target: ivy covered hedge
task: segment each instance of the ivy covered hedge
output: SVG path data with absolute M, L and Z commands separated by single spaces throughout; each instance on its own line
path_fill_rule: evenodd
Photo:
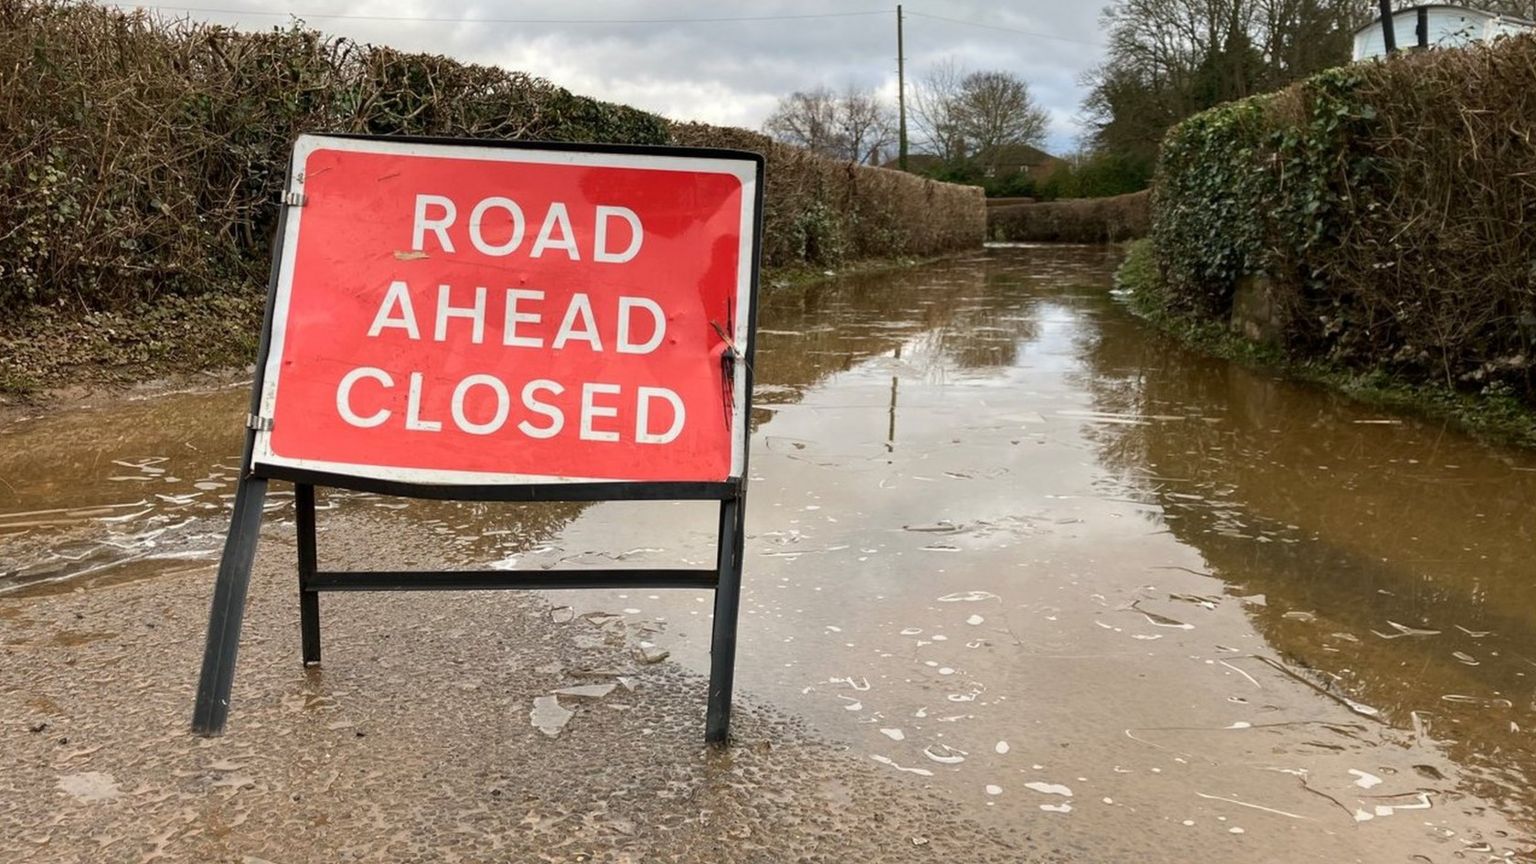
M 655 114 L 579 96 L 529 75 L 331 38 L 298 26 L 255 34 L 188 22 L 173 22 L 69 0 L 0 0 L 0 312 L 46 307 L 115 312 L 178 297 L 241 293 L 259 296 L 265 285 L 271 236 L 291 142 L 301 132 L 346 132 L 657 144 L 712 144 L 760 150 L 768 154 L 766 265 L 825 267 L 856 258 L 932 254 L 981 244 L 985 207 L 978 191 L 891 172 L 829 162 L 744 131 L 672 124 Z M 0 348 L 4 343 L 7 318 L 0 318 Z
M 1330 70 L 1280 92 L 1220 106 L 1175 126 L 1165 141 L 1153 190 L 1152 235 L 1159 277 L 1151 299 L 1169 313 L 1204 319 L 1227 319 L 1240 281 L 1258 275 L 1284 320 L 1284 349 L 1294 358 L 1491 393 L 1513 393 L 1536 404 L 1533 345 L 1536 334 L 1536 39 L 1521 36 L 1480 47 L 1417 53 Z

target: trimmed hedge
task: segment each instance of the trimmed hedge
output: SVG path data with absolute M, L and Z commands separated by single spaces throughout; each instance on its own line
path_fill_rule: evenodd
M 988 209 L 988 236 L 995 241 L 1089 243 L 1118 242 L 1145 237 L 1150 229 L 1149 192 L 1142 191 L 1113 197 L 1074 199 L 998 206 Z
M 985 237 L 986 209 L 982 188 L 937 181 L 899 171 L 831 160 L 744 129 L 689 123 L 672 126 L 672 140 L 679 145 L 719 147 L 760 152 L 765 155 L 766 171 L 763 260 L 765 267 L 783 267 L 804 264 L 826 266 L 859 259 L 933 255 L 979 246 Z
M 1190 118 L 1172 129 L 1164 142 L 1152 199 L 1152 233 L 1160 276 L 1157 303 L 1173 314 L 1225 320 L 1231 313 L 1234 290 L 1243 278 L 1258 275 L 1285 322 L 1284 348 L 1294 358 L 1491 393 L 1513 393 L 1536 403 L 1532 342 L 1536 328 L 1536 39 L 1522 36 L 1464 49 L 1417 52 L 1331 70 L 1277 93 L 1228 104 Z
M 672 124 L 657 115 L 583 97 L 522 73 L 350 42 L 298 27 L 249 34 L 206 24 L 171 22 L 67 0 L 0 0 L 0 310 L 59 304 L 84 310 L 114 310 L 171 296 L 263 290 L 272 234 L 291 141 L 301 132 L 345 132 L 743 147 L 768 154 L 766 265 L 824 265 L 873 256 L 928 255 L 981 244 L 985 209 L 979 191 L 893 172 L 834 163 L 742 130 Z

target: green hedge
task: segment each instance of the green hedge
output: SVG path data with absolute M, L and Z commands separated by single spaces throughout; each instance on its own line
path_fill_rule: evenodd
M 765 262 L 770 266 L 825 266 L 860 257 L 923 255 L 980 245 L 985 209 L 978 191 L 884 171 L 829 162 L 744 131 L 672 124 L 655 114 L 574 95 L 548 82 L 519 73 L 330 38 L 300 27 L 249 34 L 209 25 L 166 21 L 67 0 L 0 0 L 0 311 L 60 305 L 81 310 L 119 310 L 169 297 L 263 290 L 273 229 L 291 141 L 301 132 L 348 132 L 655 144 L 678 143 L 724 144 L 765 151 L 769 164 Z
M 1469 49 L 1422 52 L 1330 70 L 1280 92 L 1220 106 L 1173 127 L 1164 143 L 1153 191 L 1152 234 L 1160 276 L 1157 302 L 1173 314 L 1220 319 L 1230 316 L 1234 289 L 1245 276 L 1262 275 L 1286 323 L 1285 348 L 1293 357 L 1471 389 L 1515 393 L 1536 402 L 1532 340 L 1536 331 L 1536 182 L 1536 39 L 1521 37 Z
M 1009 242 L 1052 242 L 1085 243 L 1119 242 L 1146 237 L 1149 230 L 1149 195 L 1145 190 L 1111 197 L 1083 198 L 993 206 L 988 209 L 988 234 L 991 240 Z

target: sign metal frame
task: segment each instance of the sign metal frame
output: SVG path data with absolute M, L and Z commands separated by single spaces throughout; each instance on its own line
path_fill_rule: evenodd
M 262 461 L 259 457 L 266 425 L 262 419 L 281 286 L 294 246 L 290 210 L 304 205 L 302 190 L 286 189 L 273 245 L 271 271 L 233 512 L 216 579 L 192 723 L 193 732 L 206 736 L 222 734 L 226 724 L 247 594 L 269 481 L 286 481 L 294 484 L 302 658 L 306 666 L 321 660 L 319 593 L 334 591 L 388 591 L 664 588 L 714 589 L 715 595 L 705 739 L 712 744 L 728 740 L 742 570 L 752 391 L 762 240 L 764 162 L 760 154 L 723 149 L 385 136 L 325 135 L 314 140 L 373 142 L 465 148 L 463 152 L 519 150 L 535 154 L 540 161 L 565 165 L 574 156 L 645 157 L 662 167 L 668 158 L 724 160 L 750 168 L 753 189 L 743 191 L 744 229 L 751 229 L 750 260 L 738 263 L 748 271 L 745 336 L 721 362 L 730 364 L 740 419 L 732 425 L 733 447 L 740 455 L 725 481 L 602 481 L 537 478 L 548 482 L 428 482 L 356 475 Z M 603 569 L 405 571 L 327 571 L 318 567 L 315 488 L 339 488 L 410 498 L 488 502 L 719 501 L 715 567 L 672 569 L 607 568 Z

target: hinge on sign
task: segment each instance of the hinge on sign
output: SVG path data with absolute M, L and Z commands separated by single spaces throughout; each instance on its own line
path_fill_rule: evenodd
M 271 418 L 248 413 L 246 420 L 247 428 L 256 431 L 271 431 L 273 427 L 273 422 Z
M 282 203 L 288 206 L 301 207 L 307 203 L 307 198 L 302 192 L 288 191 L 283 193 L 282 198 Z

